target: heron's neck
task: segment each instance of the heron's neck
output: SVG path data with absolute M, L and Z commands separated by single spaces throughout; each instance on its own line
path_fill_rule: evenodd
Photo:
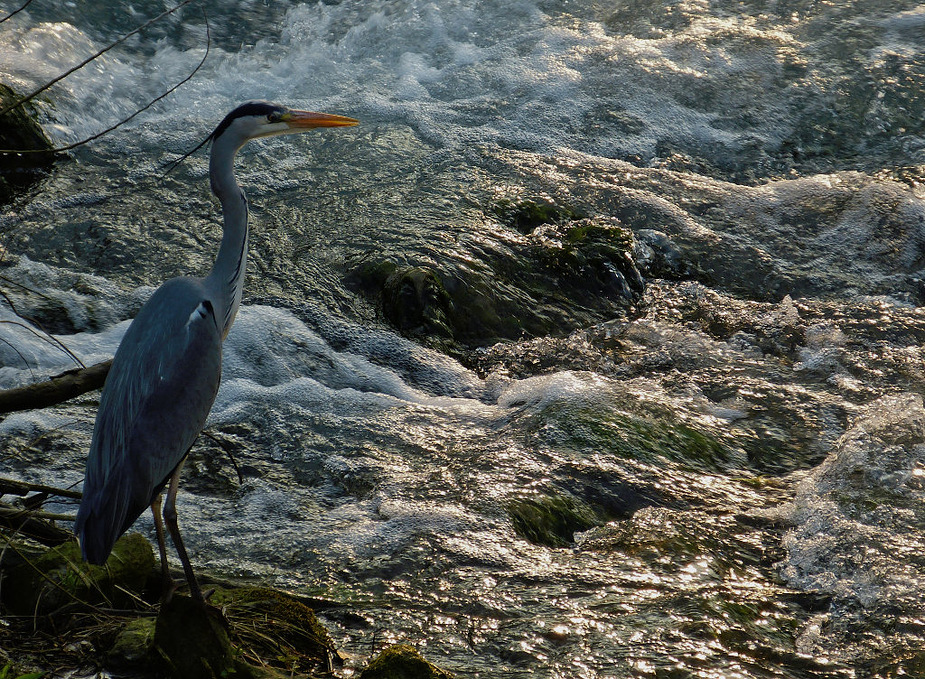
M 221 144 L 213 146 L 210 161 L 210 174 L 212 190 L 221 202 L 224 221 L 223 237 L 215 263 L 205 282 L 213 291 L 221 311 L 215 309 L 222 324 L 222 337 L 227 336 L 242 298 L 248 246 L 248 216 L 247 201 L 233 174 L 233 162 L 237 147 Z

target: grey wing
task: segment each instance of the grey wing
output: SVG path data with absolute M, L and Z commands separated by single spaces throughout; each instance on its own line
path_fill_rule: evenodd
M 195 279 L 173 279 L 158 289 L 133 322 L 118 349 L 104 388 L 88 458 L 84 489 L 75 529 L 80 536 L 84 558 L 93 563 L 103 563 L 117 538 L 138 518 L 185 456 L 204 425 L 216 395 L 221 378 L 221 336 L 214 309 Z

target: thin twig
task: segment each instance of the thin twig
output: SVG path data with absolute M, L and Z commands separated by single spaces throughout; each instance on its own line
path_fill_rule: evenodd
M 243 476 L 232 453 L 230 446 L 213 434 L 207 431 L 203 431 L 202 434 L 209 438 L 220 446 L 229 458 L 235 471 L 236 471 L 240 485 L 244 484 Z
M 42 328 L 40 323 L 33 319 L 25 316 L 18 311 L 9 296 L 2 290 L 0 290 L 0 295 L 7 303 L 15 315 L 27 323 L 36 327 L 41 331 L 41 335 L 37 333 L 28 325 L 23 327 L 33 332 L 39 337 L 45 341 L 56 346 L 69 356 L 76 364 L 82 368 L 86 367 L 82 362 L 63 342 L 46 331 Z M 10 321 L 3 321 L 1 322 L 22 325 L 16 322 Z M 42 295 L 47 299 L 52 298 Z M 24 286 L 20 286 L 27 290 Z
M 0 342 L 6 345 L 16 353 L 19 357 L 25 366 L 30 370 L 30 374 L 34 377 L 34 372 L 33 368 L 29 364 L 27 358 L 23 355 L 15 345 L 6 339 L 0 338 Z M 14 323 L 9 321 L 7 322 Z
M 206 33 L 207 41 L 205 53 L 196 68 L 185 78 L 159 96 L 153 99 L 147 104 L 116 124 L 98 133 L 77 142 L 61 147 L 50 149 L 26 149 L 22 150 L 10 149 L 0 149 L 0 154 L 27 154 L 40 153 L 51 154 L 65 152 L 95 140 L 111 132 L 132 120 L 138 115 L 169 95 L 194 77 L 204 64 L 210 52 L 210 28 L 206 16 Z M 0 116 L 7 111 L 0 111 Z M 187 0 L 183 4 L 193 1 Z
M 16 286 L 29 293 L 37 295 L 47 300 L 52 300 L 51 297 L 37 290 L 4 276 L 0 275 L 0 281 Z M 6 301 L 9 301 L 8 297 Z
M 15 102 L 0 110 L 0 115 L 3 115 L 14 109 L 22 106 L 55 84 L 88 64 L 150 25 L 171 14 L 193 1 L 194 0 L 185 0 L 175 7 L 166 11 L 133 30 L 61 75 L 53 79 L 42 86 L 25 97 Z
M 6 21 L 25 9 L 33 0 L 27 0 L 22 6 L 17 9 L 13 11 L 5 17 L 0 20 L 0 24 Z
M 86 368 L 82 361 L 67 347 L 59 340 L 45 331 L 40 332 L 31 326 L 28 321 L 24 322 L 8 320 L 0 320 L 0 324 L 8 324 L 18 326 L 30 332 L 40 339 L 56 346 L 69 356 L 80 368 Z M 28 364 L 23 357 L 24 363 Z M 3 296 L 1 292 L 0 296 Z

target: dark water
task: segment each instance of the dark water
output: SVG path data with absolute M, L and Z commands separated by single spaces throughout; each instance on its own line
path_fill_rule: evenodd
M 232 448 L 246 478 L 240 484 L 216 441 L 203 439 L 186 469 L 180 519 L 199 568 L 283 586 L 328 602 L 320 611 L 349 661 L 344 676 L 389 642 L 407 641 L 461 677 L 914 677 L 925 672 L 922 584 L 925 477 L 922 340 L 925 139 L 925 11 L 916 2 L 389 2 L 370 3 L 220 2 L 209 8 L 213 52 L 195 80 L 124 128 L 82 149 L 0 214 L 6 294 L 89 363 L 111 355 L 126 324 L 152 288 L 168 276 L 208 270 L 221 231 L 202 153 L 161 179 L 162 165 L 197 143 L 240 100 L 262 98 L 361 118 L 357 129 L 252 144 L 241 153 L 237 177 L 248 192 L 254 225 L 245 304 L 226 345 L 224 382 L 208 430 Z M 63 144 L 116 122 L 192 70 L 203 53 L 202 16 L 191 9 L 133 39 L 52 90 L 42 110 L 48 130 Z M 3 79 L 27 90 L 161 10 L 76 3 L 33 7 L 0 27 Z M 4 474 L 63 485 L 79 481 L 95 411 L 95 395 L 65 407 L 9 416 L 0 425 Z M 373 284 L 394 271 L 432 273 L 455 304 L 439 324 L 397 326 Z M 3 324 L 0 379 L 7 387 L 67 368 L 68 358 L 15 326 Z M 524 201 L 552 210 L 536 223 L 524 221 Z M 644 292 L 632 287 L 633 269 L 645 278 Z

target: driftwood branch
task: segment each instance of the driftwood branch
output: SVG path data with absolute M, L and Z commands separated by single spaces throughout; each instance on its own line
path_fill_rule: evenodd
M 39 409 L 60 403 L 92 390 L 102 388 L 112 362 L 111 360 L 85 368 L 68 371 L 49 380 L 16 388 L 0 391 L 0 414 L 24 410 Z

